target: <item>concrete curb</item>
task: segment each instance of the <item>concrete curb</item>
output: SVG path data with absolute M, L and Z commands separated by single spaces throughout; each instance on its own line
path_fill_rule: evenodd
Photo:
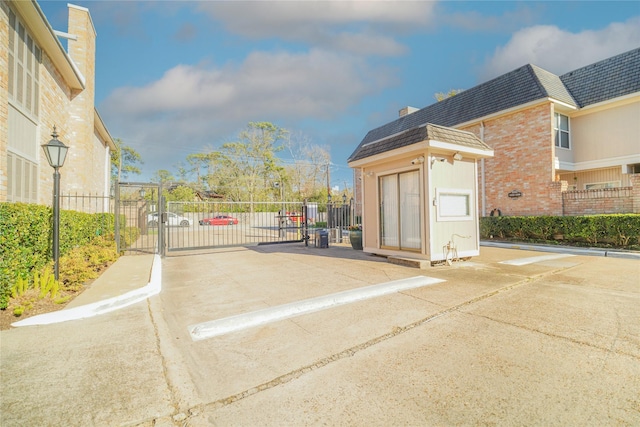
M 118 296 L 93 303 L 49 313 L 35 316 L 16 322 L 12 323 L 13 327 L 44 325 L 87 318 L 111 312 L 128 306 L 144 300 L 152 296 L 160 293 L 162 287 L 161 284 L 161 257 L 155 254 L 148 283 L 142 287 Z
M 592 256 L 599 256 L 617 258 L 631 259 L 640 260 L 640 253 L 636 252 L 625 252 L 600 248 L 582 248 L 562 246 L 554 246 L 518 243 L 493 242 L 489 241 L 480 241 L 480 246 L 501 248 L 526 250 L 557 253 Z

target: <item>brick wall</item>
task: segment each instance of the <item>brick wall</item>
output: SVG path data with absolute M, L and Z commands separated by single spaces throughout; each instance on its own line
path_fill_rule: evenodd
M 8 130 L 7 126 L 8 120 L 8 53 L 9 37 L 8 6 L 4 1 L 0 3 L 0 47 L 0 78 L 0 201 L 6 201 L 8 196 L 7 189 L 7 168 Z
M 102 194 L 105 190 L 106 164 L 107 152 L 103 143 L 95 134 L 95 109 L 94 105 L 95 79 L 95 31 L 88 9 L 69 5 L 69 25 L 68 32 L 77 36 L 77 41 L 69 40 L 69 54 L 85 81 L 85 90 L 72 91 L 48 55 L 47 51 L 43 49 L 39 75 L 39 107 L 37 139 L 34 143 L 40 146 L 50 140 L 52 131 L 55 124 L 60 140 L 71 148 L 64 165 L 61 169 L 61 193 L 77 192 L 88 194 Z M 8 124 L 8 40 L 9 34 L 8 11 L 10 4 L 2 0 L 0 14 L 0 42 L 3 46 L 0 50 L 0 201 L 7 200 L 7 154 Z M 52 204 L 53 170 L 48 164 L 41 148 L 37 147 L 38 159 L 38 203 L 48 205 Z M 29 22 L 25 22 L 25 18 L 17 14 L 23 23 L 29 28 Z
M 51 138 L 54 124 L 59 135 L 58 139 L 70 147 L 70 119 L 68 114 L 71 94 L 70 90 L 44 50 L 43 52 L 40 79 L 40 145 L 47 143 Z M 53 177 L 53 170 L 48 164 L 43 152 L 39 152 L 40 156 L 39 174 L 38 203 L 46 205 L 52 205 Z M 62 194 L 69 191 L 69 182 L 67 171 L 71 170 L 68 159 L 60 170 L 61 177 L 60 184 Z
M 494 157 L 484 160 L 485 168 L 484 175 L 485 186 L 486 213 L 498 208 L 503 215 L 562 215 L 562 183 L 554 181 L 554 154 L 552 121 L 553 107 L 549 102 L 534 107 L 490 120 L 484 122 L 484 140 L 494 151 Z M 479 165 L 479 199 L 482 204 L 482 169 Z M 481 137 L 479 124 L 462 129 L 470 131 Z M 514 191 L 521 193 L 519 198 L 509 198 L 509 193 Z
M 568 216 L 581 215 L 606 214 L 633 213 L 640 213 L 640 174 L 630 175 L 632 186 L 594 190 L 570 191 L 563 193 L 563 213 Z
M 72 97 L 69 113 L 74 119 L 70 132 L 69 169 L 67 173 L 69 185 L 68 191 L 80 191 L 84 193 L 101 194 L 104 190 L 104 149 L 95 138 L 94 113 L 95 83 L 95 31 L 88 10 L 82 7 L 69 5 L 68 32 L 77 36 L 77 40 L 68 40 L 68 53 L 85 79 L 85 89 Z

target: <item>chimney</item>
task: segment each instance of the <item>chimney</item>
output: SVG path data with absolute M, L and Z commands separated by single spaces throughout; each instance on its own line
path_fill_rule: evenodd
M 407 115 L 411 114 L 419 110 L 418 108 L 408 106 L 399 110 L 399 117 L 403 117 Z

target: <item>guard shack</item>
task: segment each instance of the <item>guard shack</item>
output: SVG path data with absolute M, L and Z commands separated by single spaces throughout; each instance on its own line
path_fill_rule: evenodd
M 478 159 L 493 157 L 493 150 L 472 133 L 455 129 L 430 124 L 426 124 L 377 140 L 364 139 L 348 160 L 349 166 L 358 170 L 359 197 L 362 204 L 363 251 L 374 254 L 439 262 L 471 257 L 479 254 L 478 187 Z

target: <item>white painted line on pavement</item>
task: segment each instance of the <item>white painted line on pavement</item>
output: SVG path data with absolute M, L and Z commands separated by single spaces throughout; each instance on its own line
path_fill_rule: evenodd
M 86 318 L 107 313 L 137 303 L 161 292 L 161 259 L 159 255 L 155 255 L 148 284 L 141 288 L 131 291 L 119 296 L 114 297 L 101 301 L 72 308 L 35 316 L 17 322 L 11 323 L 13 327 L 25 326 L 44 325 Z
M 505 261 L 500 262 L 500 264 L 504 264 L 518 266 L 526 265 L 539 262 L 575 256 L 571 254 L 555 254 L 551 255 L 547 255 L 517 259 Z
M 443 282 L 444 280 L 421 276 L 389 282 L 345 291 L 268 308 L 189 326 L 189 331 L 193 340 L 198 341 L 236 331 L 326 309 L 393 293 Z

